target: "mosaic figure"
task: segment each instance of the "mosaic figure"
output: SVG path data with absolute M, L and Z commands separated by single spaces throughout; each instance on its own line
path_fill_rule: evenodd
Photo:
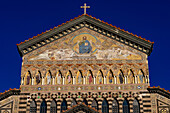
M 140 83 L 143 83 L 143 75 L 138 75 L 140 80 Z
M 47 84 L 49 85 L 51 82 L 51 77 L 49 73 L 47 76 Z
M 61 75 L 62 74 L 58 73 L 57 78 L 57 84 L 61 84 Z
M 92 84 L 93 80 L 92 75 L 90 74 L 88 74 L 88 80 L 89 84 Z
M 120 84 L 123 84 L 123 76 L 121 72 L 119 75 L 119 80 Z
M 67 77 L 67 82 L 68 84 L 71 83 L 71 77 L 70 73 Z
M 129 83 L 132 84 L 133 84 L 133 74 L 134 73 L 130 72 L 129 77 Z
M 30 76 L 27 76 L 27 80 L 26 85 L 29 85 L 30 83 Z
M 36 84 L 38 85 L 40 82 L 40 74 L 39 72 L 36 76 Z
M 99 83 L 100 84 L 102 84 L 102 77 L 101 72 L 98 77 Z
M 82 82 L 82 78 L 80 74 L 78 77 L 78 83 L 80 84 Z
M 79 42 L 79 53 L 83 54 L 84 53 L 90 53 L 92 49 L 92 46 L 91 46 L 89 41 L 87 39 L 85 35 L 83 38 L 83 41 Z
M 112 74 L 110 72 L 109 77 L 109 83 L 110 83 L 114 82 L 112 80 Z

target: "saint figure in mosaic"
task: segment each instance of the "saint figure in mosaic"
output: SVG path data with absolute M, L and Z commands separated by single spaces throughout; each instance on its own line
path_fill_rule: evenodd
M 78 83 L 80 84 L 82 82 L 82 78 L 80 74 L 78 77 Z
M 57 84 L 61 84 L 61 75 L 62 74 L 58 73 L 57 78 Z
M 82 41 L 80 42 L 79 43 L 79 53 L 83 54 L 84 53 L 90 53 L 92 49 L 92 47 L 89 41 L 87 40 L 86 36 L 84 36 Z
M 26 85 L 29 85 L 30 81 L 30 76 L 27 76 L 27 80 Z
M 101 72 L 98 77 L 99 83 L 100 84 L 102 84 L 102 77 Z
M 51 77 L 49 73 L 47 76 L 47 84 L 49 85 L 51 82 Z
M 70 73 L 67 77 L 67 80 L 68 84 L 71 83 L 71 77 Z
M 110 72 L 109 77 L 109 83 L 112 83 L 112 74 Z
M 140 80 L 140 83 L 143 83 L 143 75 L 138 75 Z
M 129 77 L 129 83 L 132 84 L 133 84 L 133 74 L 134 73 L 130 72 Z
M 92 75 L 90 74 L 88 74 L 88 80 L 89 84 L 92 84 L 93 80 Z
M 123 84 L 123 76 L 121 72 L 119 75 L 119 78 L 120 84 Z
M 38 85 L 40 82 L 40 74 L 39 72 L 36 76 L 36 84 Z

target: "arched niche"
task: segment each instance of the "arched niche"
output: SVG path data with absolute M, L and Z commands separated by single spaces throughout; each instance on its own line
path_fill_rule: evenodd
M 52 100 L 50 107 L 50 113 L 56 113 L 57 111 L 57 105 L 55 100 Z
M 73 84 L 73 79 L 71 71 L 69 70 L 66 75 L 65 79 L 65 83 L 68 84 Z
M 138 73 L 137 79 L 138 81 L 138 83 L 145 83 L 145 78 L 144 73 L 141 68 Z
M 42 82 L 42 77 L 40 71 L 38 71 L 35 76 L 35 82 L 34 82 L 36 85 L 40 85 Z
M 102 103 L 102 113 L 109 113 L 109 107 L 108 103 L 106 99 L 104 99 Z
M 36 113 L 37 111 L 37 106 L 35 101 L 33 100 L 30 105 L 30 113 Z
M 76 79 L 76 84 L 83 84 L 83 79 L 82 72 L 80 70 L 77 72 Z
M 135 79 L 133 71 L 130 69 L 128 73 L 128 84 L 134 84 L 135 83 Z
M 120 84 L 124 84 L 124 75 L 122 70 L 121 69 L 118 73 L 117 79 L 117 83 Z
M 103 78 L 103 74 L 101 70 L 99 70 L 97 74 L 96 81 L 97 84 L 103 84 L 104 79 Z
M 56 84 L 57 84 L 61 85 L 63 81 L 62 82 L 63 77 L 61 71 L 59 70 L 56 75 Z
M 110 69 L 109 72 L 107 74 L 107 84 L 114 84 L 114 78 L 113 73 Z
M 46 74 L 45 80 L 45 84 L 50 85 L 52 84 L 52 75 L 49 69 Z
M 97 99 L 93 99 L 91 106 L 91 107 L 96 109 L 97 111 L 98 109 L 98 104 L 96 100 Z
M 86 80 L 86 84 L 93 84 L 94 77 L 91 70 L 90 69 L 87 73 Z
M 123 102 L 123 113 L 130 113 L 129 104 L 126 98 Z
M 43 100 L 40 107 L 40 113 L 47 113 L 47 105 L 45 100 Z
M 134 99 L 133 104 L 133 113 L 140 113 L 140 108 L 139 103 L 137 99 Z
M 30 71 L 28 71 L 25 75 L 25 85 L 31 85 L 31 81 L 32 77 Z

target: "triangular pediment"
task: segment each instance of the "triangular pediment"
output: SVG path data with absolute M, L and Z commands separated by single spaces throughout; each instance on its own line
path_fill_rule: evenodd
M 83 15 L 79 17 L 64 24 L 61 25 L 63 26 L 55 27 L 55 28 L 45 32 L 25 42 L 20 44 L 17 46 L 20 54 L 22 56 L 27 54 L 37 49 L 46 45 L 62 38 L 74 32 L 83 28 L 87 28 L 92 30 L 104 36 L 108 36 L 107 37 L 126 45 L 131 47 L 148 55 L 151 53 L 153 45 L 154 44 L 149 41 L 141 38 L 129 33 L 130 32 L 125 32 L 125 31 L 115 27 L 98 19 L 85 15 Z
M 141 60 L 145 58 L 145 55 L 141 52 L 126 45 L 112 39 L 88 28 L 82 28 L 57 40 L 34 51 L 30 54 L 26 55 L 29 57 L 27 57 L 28 61 L 33 61 L 56 60 L 60 61 L 61 60 Z

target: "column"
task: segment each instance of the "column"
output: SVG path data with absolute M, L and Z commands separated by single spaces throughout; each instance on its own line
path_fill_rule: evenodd
M 107 84 L 107 81 L 105 80 L 107 80 L 105 75 L 104 77 L 104 84 Z
M 24 77 L 22 77 L 21 80 L 21 85 L 24 85 Z
M 114 83 L 117 84 L 116 76 L 114 76 Z
M 32 85 L 34 85 L 34 77 L 32 77 L 31 84 Z
M 55 85 L 55 77 L 51 78 L 53 79 L 52 85 Z
M 125 84 L 127 84 L 127 76 L 125 76 Z
M 83 84 L 86 84 L 86 79 L 87 78 L 83 77 Z
M 63 77 L 63 86 L 65 83 L 65 77 Z
M 42 85 L 44 85 L 44 77 L 42 77 Z
M 94 77 L 94 84 L 96 84 L 96 77 Z

